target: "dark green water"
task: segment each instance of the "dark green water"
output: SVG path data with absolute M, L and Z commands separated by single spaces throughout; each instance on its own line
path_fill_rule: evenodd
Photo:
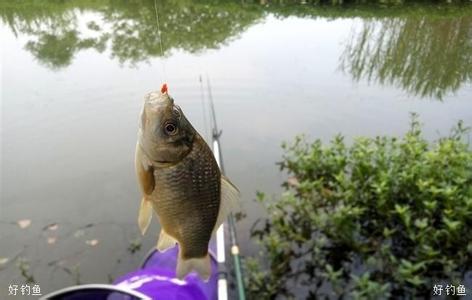
M 227 174 L 243 193 L 242 206 L 248 217 L 237 225 L 243 254 L 252 256 L 256 247 L 249 242 L 249 228 L 263 214 L 261 208 L 253 202 L 257 190 L 276 195 L 284 178 L 275 164 L 281 157 L 280 143 L 302 133 L 327 140 L 340 131 L 349 138 L 360 135 L 400 135 L 407 130 L 410 111 L 419 113 L 428 137 L 432 139 L 446 133 L 460 119 L 472 126 L 472 6 L 344 7 L 328 7 L 263 5 L 226 1 L 158 1 L 163 57 L 161 53 L 153 1 L 89 1 L 35 1 L 0 3 L 1 63 L 1 113 L 0 298 L 7 294 L 9 284 L 20 284 L 31 274 L 45 292 L 77 283 L 101 283 L 134 269 L 156 241 L 158 229 L 156 222 L 145 238 L 139 236 L 136 222 L 139 199 L 133 164 L 138 115 L 144 94 L 167 82 L 171 93 L 193 124 L 205 137 L 209 138 L 208 111 L 202 108 L 199 75 L 210 76 L 219 126 L 223 128 L 222 147 Z M 22 229 L 15 223 L 22 219 L 32 220 L 29 227 Z M 133 254 L 127 249 L 135 240 L 142 248 Z M 22 276 L 19 260 L 30 267 Z

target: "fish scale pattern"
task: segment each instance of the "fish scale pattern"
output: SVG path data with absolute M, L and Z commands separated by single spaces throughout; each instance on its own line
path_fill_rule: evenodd
M 154 191 L 153 204 L 165 232 L 173 237 L 178 241 L 181 251 L 181 256 L 185 259 L 203 257 L 207 254 L 209 241 L 218 216 L 220 203 L 221 175 L 218 166 L 210 149 L 203 139 L 197 134 L 190 152 L 183 160 L 173 166 L 165 168 L 159 168 L 155 170 L 156 187 Z

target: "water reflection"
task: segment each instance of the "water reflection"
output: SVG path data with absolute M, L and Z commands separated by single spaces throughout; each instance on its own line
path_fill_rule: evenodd
M 162 39 L 163 54 L 168 55 L 172 49 L 180 49 L 193 53 L 208 49 L 220 47 L 269 13 L 282 18 L 293 16 L 306 18 L 323 17 L 364 17 L 361 28 L 355 28 L 340 60 L 342 69 L 358 81 L 363 79 L 396 86 L 416 96 L 442 99 L 447 94 L 456 91 L 472 78 L 472 18 L 467 12 L 470 8 L 452 7 L 445 9 L 424 8 L 408 10 L 399 8 L 374 12 L 370 6 L 357 10 L 347 10 L 334 7 L 329 9 L 312 6 L 290 5 L 286 6 L 280 5 L 264 6 L 254 4 L 244 5 L 231 1 L 196 2 L 180 0 L 176 1 L 158 1 Z M 121 63 L 135 64 L 161 55 L 160 42 L 156 22 L 156 13 L 153 1 L 140 0 L 127 3 L 118 1 L 109 5 L 84 1 L 64 2 L 45 1 L 22 5 L 5 2 L 1 4 L 0 17 L 16 35 L 23 34 L 30 38 L 24 47 L 44 65 L 52 69 L 62 68 L 71 64 L 74 57 L 80 51 L 90 49 L 100 52 L 109 49 L 110 55 Z M 84 20 L 82 11 L 91 12 Z M 450 17 L 440 16 L 442 11 Z
M 364 79 L 397 86 L 416 96 L 442 98 L 447 94 L 457 91 L 464 83 L 469 82 L 472 78 L 472 16 L 466 16 L 451 18 L 438 18 L 424 16 L 420 17 L 383 19 L 379 20 L 364 20 L 360 30 L 353 30 L 352 39 L 347 45 L 342 58 L 342 68 L 356 80 Z
M 69 2 L 59 3 L 53 1 L 35 2 L 31 5 L 13 5 L 6 3 L 2 4 L 1 17 L 15 34 L 21 33 L 29 36 L 31 40 L 27 42 L 26 47 L 41 63 L 51 68 L 60 68 L 70 65 L 75 54 L 82 50 L 93 49 L 102 52 L 108 47 L 113 58 L 117 58 L 122 63 L 135 63 L 147 60 L 152 57 L 161 55 L 160 42 L 162 42 L 164 56 L 172 49 L 180 49 L 193 53 L 206 49 L 217 48 L 246 29 L 262 16 L 262 9 L 243 9 L 238 3 L 223 1 L 213 3 L 185 1 L 158 1 L 157 7 L 162 40 L 159 40 L 154 2 L 142 0 L 130 2 L 113 2 L 113 6 L 77 1 L 72 6 Z M 85 10 L 93 13 L 85 26 L 81 26 L 77 16 Z

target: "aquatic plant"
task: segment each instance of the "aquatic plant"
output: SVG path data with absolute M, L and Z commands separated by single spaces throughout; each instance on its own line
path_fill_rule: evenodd
M 319 140 L 309 143 L 302 137 L 296 138 L 294 144 L 284 144 L 285 153 L 279 167 L 291 176 L 284 184 L 285 192 L 274 202 L 260 193 L 257 198 L 266 206 L 268 216 L 262 225 L 256 224 L 251 235 L 260 243 L 260 257 L 249 259 L 246 264 L 248 279 L 246 283 L 252 299 L 271 299 L 277 296 L 302 298 L 333 297 L 349 297 L 366 299 L 431 297 L 435 284 L 464 285 L 464 275 L 472 269 L 472 151 L 464 139 L 467 130 L 461 121 L 449 135 L 431 143 L 424 139 L 418 118 L 414 115 L 408 132 L 401 138 L 392 137 L 358 138 L 348 146 L 341 135 L 336 136 L 328 146 Z
M 30 262 L 26 259 L 22 257 L 19 257 L 17 261 L 17 266 L 19 269 L 21 276 L 27 284 L 28 283 L 35 283 L 36 281 L 33 275 L 30 270 Z

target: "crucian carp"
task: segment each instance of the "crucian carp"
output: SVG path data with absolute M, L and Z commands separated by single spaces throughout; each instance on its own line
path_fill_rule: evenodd
M 153 209 L 157 215 L 161 226 L 157 247 L 160 252 L 179 244 L 179 253 L 176 271 L 176 276 L 181 279 L 194 269 L 204 280 L 209 280 L 211 269 L 208 247 L 211 236 L 223 222 L 230 211 L 236 207 L 239 199 L 239 191 L 229 180 L 222 175 L 210 148 L 184 115 L 180 107 L 174 104 L 174 99 L 169 96 L 165 83 L 160 91 L 152 92 L 146 95 L 141 115 L 135 155 L 135 168 L 142 196 L 138 219 L 138 223 L 142 234 L 146 232 L 151 220 Z

